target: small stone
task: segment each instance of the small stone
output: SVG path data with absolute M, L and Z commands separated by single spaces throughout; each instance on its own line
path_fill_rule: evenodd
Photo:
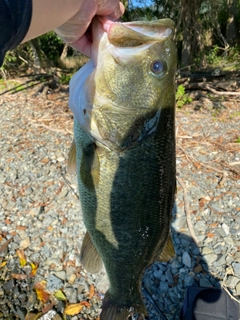
M 239 262 L 240 264 L 240 252 L 236 252 L 236 255 L 235 253 L 234 258 L 235 262 Z
M 188 275 L 187 274 L 184 280 L 184 286 L 187 287 L 192 286 L 194 283 L 194 278 L 192 276 Z
M 212 266 L 211 265 L 215 260 L 216 262 L 217 256 L 217 255 L 213 253 L 213 254 L 204 255 L 204 257 L 203 257 L 206 262 L 207 262 L 208 266 Z
M 233 242 L 232 238 L 228 237 L 225 237 L 224 240 L 228 245 L 234 246 L 234 242 Z
M 226 283 L 226 286 L 231 288 L 232 289 L 236 287 L 237 283 L 239 283 L 240 279 L 234 276 L 228 276 Z
M 165 274 L 166 276 L 166 280 L 167 278 L 168 283 L 173 284 L 174 282 L 172 274 L 170 270 L 170 268 L 168 268 Z
M 177 258 L 174 258 L 171 263 L 171 267 L 175 269 L 177 269 L 181 268 L 181 264 L 178 260 Z
M 222 228 L 226 234 L 227 236 L 229 233 L 229 226 L 224 223 L 222 224 Z
M 211 248 L 207 247 L 203 247 L 201 251 L 202 253 L 202 255 L 208 255 L 214 252 L 213 251 Z
M 51 276 L 50 274 L 47 280 L 47 290 L 50 290 L 48 291 L 53 292 L 60 289 L 62 287 L 63 283 L 60 279 L 55 276 L 51 274 Z
M 232 263 L 232 265 L 234 272 L 236 276 L 240 277 L 240 263 L 234 263 L 236 262 Z
M 240 281 L 236 286 L 236 293 L 239 297 L 240 295 Z
M 160 284 L 159 289 L 161 293 L 167 292 L 169 289 L 168 283 L 166 282 L 160 282 Z
M 182 260 L 183 264 L 189 268 L 191 268 L 191 259 L 188 253 L 189 252 L 184 252 L 182 258 Z
M 199 220 L 195 225 L 195 230 L 199 231 L 197 232 L 205 231 L 206 227 L 206 222 L 202 220 Z
M 214 262 L 215 267 L 216 266 L 221 266 L 225 265 L 226 259 L 226 255 L 225 254 L 221 256 L 220 257 L 217 261 Z
M 10 280 L 6 282 L 3 286 L 3 291 L 4 289 L 5 294 L 11 294 L 14 288 L 14 281 L 15 280 L 11 279 Z
M 75 288 L 71 287 L 66 287 L 68 288 L 64 288 L 64 294 L 65 294 L 67 299 L 69 302 L 70 303 L 77 303 L 77 290 Z
M 160 268 L 159 270 L 155 270 L 153 274 L 154 277 L 160 280 L 162 278 L 163 272 Z
M 200 279 L 199 283 L 200 287 L 212 287 L 212 283 L 206 278 L 201 278 L 203 279 Z
M 30 239 L 31 238 L 27 237 L 25 239 L 21 241 L 20 246 L 19 245 L 20 249 L 22 249 L 23 250 L 27 248 L 31 245 Z
M 66 273 L 63 269 L 63 271 L 58 271 L 54 273 L 55 276 L 60 279 L 64 281 L 66 280 Z

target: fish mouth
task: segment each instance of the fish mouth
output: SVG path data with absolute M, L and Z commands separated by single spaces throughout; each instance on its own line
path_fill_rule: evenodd
M 106 38 L 106 46 L 111 53 L 115 50 L 121 50 L 121 55 L 126 53 L 128 55 L 132 55 L 133 50 L 135 54 L 139 50 L 145 49 L 150 46 L 157 41 L 164 41 L 168 38 L 172 38 L 174 33 L 174 22 L 170 19 L 164 19 L 153 21 L 129 22 L 124 23 L 113 21 L 109 18 L 99 17 L 94 17 L 92 25 L 92 57 L 95 67 L 97 66 L 98 62 L 98 58 L 99 44 L 103 36 Z

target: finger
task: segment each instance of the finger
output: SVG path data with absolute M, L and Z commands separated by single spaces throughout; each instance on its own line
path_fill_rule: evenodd
M 117 2 L 117 3 L 115 6 L 115 7 L 109 5 L 109 2 L 102 4 L 98 9 L 96 13 L 96 15 L 104 16 L 108 16 L 116 20 L 117 19 L 119 19 L 123 14 L 125 9 L 123 4 L 121 2 Z
M 125 8 L 124 6 L 120 1 L 119 4 L 115 10 L 111 13 L 109 14 L 111 18 L 112 17 L 114 19 L 118 19 L 124 14 Z
M 85 34 L 80 39 L 74 42 L 69 44 L 71 46 L 82 53 L 89 57 L 91 57 L 92 53 L 92 43 Z

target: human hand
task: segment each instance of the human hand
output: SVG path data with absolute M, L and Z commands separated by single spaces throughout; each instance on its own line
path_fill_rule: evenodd
M 111 18 L 115 20 L 121 17 L 124 12 L 124 7 L 122 3 L 117 0 L 103 0 L 99 1 L 93 0 L 85 0 L 79 10 L 77 14 L 61 26 L 55 30 L 58 35 L 67 43 L 71 46 L 83 53 L 91 57 L 92 53 L 91 51 L 92 45 L 91 38 L 87 35 L 87 30 L 92 20 L 95 15 Z M 106 28 L 108 24 L 105 24 Z

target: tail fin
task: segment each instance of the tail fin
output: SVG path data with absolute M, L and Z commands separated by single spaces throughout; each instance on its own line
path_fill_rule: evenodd
M 128 306 L 117 305 L 117 304 L 112 301 L 109 292 L 107 291 L 103 300 L 102 311 L 100 315 L 100 320 L 127 320 L 129 316 L 138 313 L 142 314 L 147 315 L 146 307 L 145 306 L 141 298 L 140 304 L 134 304 L 134 302 Z

